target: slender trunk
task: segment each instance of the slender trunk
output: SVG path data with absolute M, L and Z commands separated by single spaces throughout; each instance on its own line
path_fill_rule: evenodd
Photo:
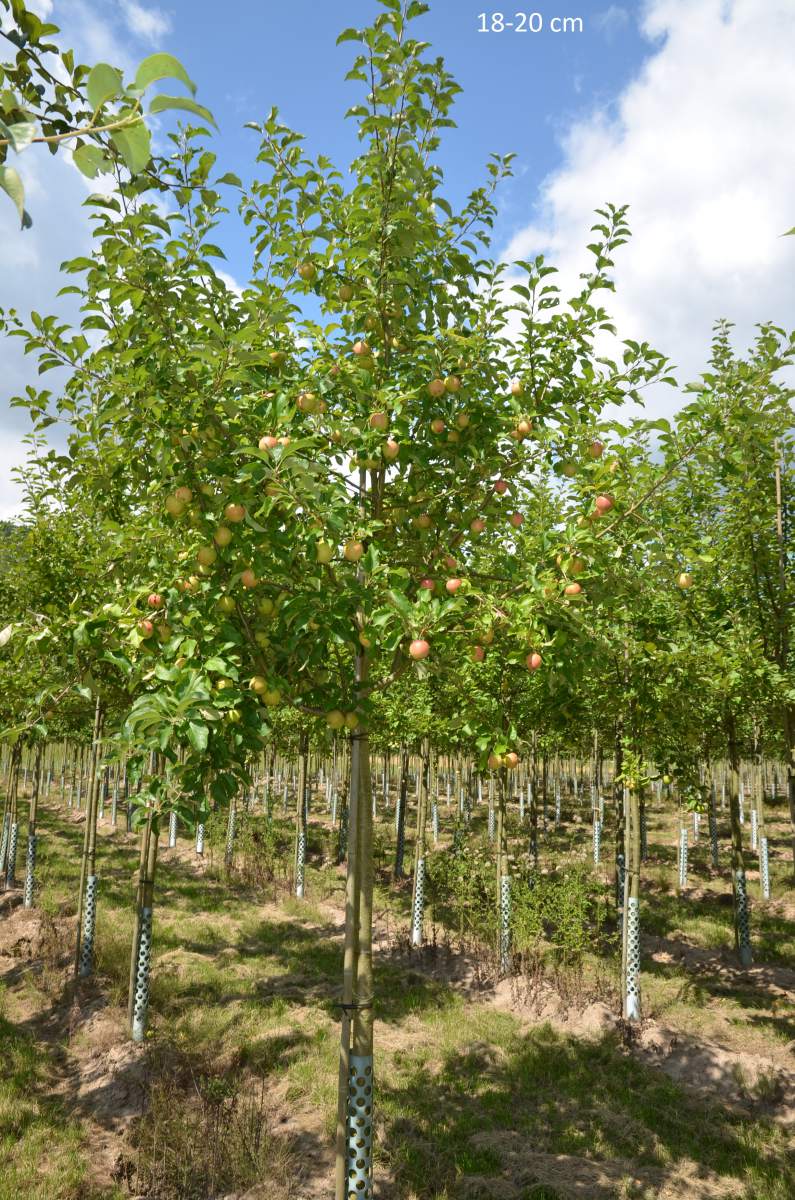
M 731 853 L 734 914 L 735 946 L 742 965 L 747 966 L 752 963 L 752 953 L 750 935 L 750 918 L 742 839 L 739 796 L 740 778 L 740 763 L 736 737 L 735 719 L 732 714 L 727 720 L 728 742 L 730 769 L 730 785 L 729 808 L 731 832 Z
M 139 881 L 136 928 L 137 932 L 136 967 L 133 990 L 130 997 L 131 1025 L 131 1035 L 134 1042 L 142 1042 L 146 1034 L 149 1001 L 152 940 L 154 887 L 159 837 L 159 823 L 150 806 L 142 838 L 141 861 L 143 869 Z
M 422 945 L 423 937 L 424 904 L 425 892 L 425 862 L 426 846 L 425 829 L 427 817 L 429 753 L 427 739 L 423 742 L 419 779 L 419 790 L 417 812 L 417 826 L 415 847 L 412 904 L 411 944 L 418 947 Z
M 77 929 L 74 969 L 76 975 L 87 976 L 91 974 L 93 963 L 93 945 L 95 922 L 97 881 L 95 871 L 96 831 L 96 767 L 103 716 L 103 708 L 101 700 L 97 698 L 93 725 L 89 779 L 78 902 Z
M 308 776 L 308 734 L 302 731 L 299 742 L 299 767 L 296 803 L 296 827 L 294 857 L 294 885 L 296 897 L 300 899 L 304 897 L 306 851 L 307 843 L 307 798 Z
M 396 845 L 394 871 L 395 880 L 402 878 L 404 869 L 406 811 L 408 792 L 408 749 L 404 742 L 401 746 L 400 767 L 400 777 L 398 801 L 398 807 L 396 815 Z
M 506 796 L 508 784 L 508 773 L 506 767 L 501 767 L 498 774 L 498 797 L 496 839 L 497 894 L 499 971 L 504 975 L 510 971 L 511 941 L 510 881 L 506 821 Z
M 24 908 L 33 908 L 35 881 L 35 867 L 37 843 L 37 809 L 41 785 L 43 744 L 39 743 L 37 747 L 35 756 L 31 796 L 30 800 L 26 865 L 26 874 L 24 890 Z
M 625 896 L 623 930 L 623 960 L 624 966 L 623 1017 L 629 1021 L 639 1021 L 641 1015 L 640 992 L 640 914 L 639 910 L 640 888 L 640 795 L 634 788 L 629 791 L 625 809 Z

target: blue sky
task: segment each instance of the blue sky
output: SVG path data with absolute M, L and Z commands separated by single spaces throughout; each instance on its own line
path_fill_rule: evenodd
M 447 197 L 454 203 L 481 182 L 489 153 L 513 151 L 515 176 L 500 192 L 493 251 L 507 260 L 543 253 L 559 268 L 564 291 L 589 264 L 585 248 L 594 208 L 607 201 L 629 204 L 633 238 L 616 259 L 617 294 L 608 300 L 622 337 L 650 341 L 674 361 L 683 384 L 705 369 L 713 323 L 721 316 L 735 322 L 737 348 L 746 346 L 761 320 L 795 328 L 795 240 L 780 237 L 795 224 L 795 155 L 791 150 L 795 113 L 792 60 L 795 43 L 795 4 L 790 0 L 535 0 L 546 27 L 539 33 L 478 33 L 479 13 L 499 11 L 480 0 L 430 0 L 430 12 L 414 24 L 417 34 L 433 44 L 463 88 L 454 113 L 457 123 L 442 145 Z M 27 0 L 62 28 L 62 38 L 84 62 L 109 61 L 130 73 L 143 56 L 160 49 L 177 54 L 198 84 L 198 98 L 217 115 L 219 169 L 251 177 L 257 138 L 242 126 L 278 105 L 284 121 L 305 134 L 310 152 L 322 152 L 344 167 L 355 152 L 355 125 L 342 119 L 346 108 L 360 99 L 359 85 L 342 82 L 355 48 L 334 43 L 342 28 L 366 24 L 378 10 L 373 0 L 228 0 L 225 5 L 196 0 Z M 91 249 L 85 183 L 65 154 L 53 158 L 32 146 L 21 161 L 35 228 L 21 235 L 10 203 L 0 204 L 0 306 L 70 315 L 67 301 L 56 301 L 60 262 Z M 0 345 L 0 518 L 18 510 L 19 489 L 11 474 L 24 460 L 25 416 L 6 401 L 36 378 L 32 363 L 8 343 Z M 246 281 L 248 256 L 245 236 L 229 221 L 222 234 L 231 277 Z M 683 398 L 668 388 L 647 399 L 648 415 L 670 414 Z M 582 18 L 583 32 L 553 33 L 554 16 Z M 506 19 L 516 21 L 514 5 L 502 6 Z
M 430 12 L 413 23 L 415 35 L 431 43 L 463 88 L 454 114 L 458 127 L 446 135 L 441 156 L 446 172 L 448 196 L 454 202 L 482 181 L 485 161 L 491 152 L 516 152 L 515 179 L 502 192 L 496 242 L 506 244 L 532 211 L 542 182 L 560 159 L 559 137 L 565 128 L 596 105 L 609 105 L 634 74 L 651 45 L 641 34 L 630 5 L 623 7 L 599 1 L 544 5 L 545 28 L 539 33 L 478 33 L 483 0 L 431 0 Z M 174 26 L 163 45 L 188 63 L 202 100 L 214 111 L 221 129 L 225 164 L 246 176 L 257 135 L 240 127 L 245 120 L 260 119 L 271 105 L 278 105 L 285 123 L 306 134 L 308 146 L 346 165 L 356 152 L 355 123 L 341 119 L 347 107 L 361 99 L 362 85 L 343 81 L 357 48 L 352 43 L 334 44 L 342 28 L 367 24 L 377 7 L 371 0 L 295 0 L 285 3 L 232 0 L 229 23 L 219 27 L 216 5 L 203 0 L 179 0 L 168 7 Z M 583 33 L 552 33 L 550 18 L 573 13 L 582 19 Z M 504 8 L 506 19 L 517 24 L 514 4 Z

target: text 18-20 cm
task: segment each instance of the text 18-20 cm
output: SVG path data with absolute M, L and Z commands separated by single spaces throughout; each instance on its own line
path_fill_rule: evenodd
M 478 33 L 540 33 L 546 31 L 554 33 L 584 33 L 584 23 L 581 17 L 554 16 L 546 18 L 540 12 L 517 12 L 512 15 L 499 12 L 483 13 L 478 15 Z

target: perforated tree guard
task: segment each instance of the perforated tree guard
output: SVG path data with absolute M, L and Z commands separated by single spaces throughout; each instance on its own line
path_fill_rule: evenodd
M 372 1200 L 373 1192 L 372 1173 L 373 1117 L 373 1056 L 353 1055 L 349 1056 L 349 1076 L 346 1133 L 346 1160 L 347 1194 L 348 1200 Z
M 197 855 L 203 855 L 204 851 L 204 845 L 205 831 L 203 822 L 197 825 L 196 838 L 196 851 Z
M 694 844 L 698 842 L 700 831 L 700 822 L 701 818 L 699 812 L 695 811 L 693 813 L 693 838 Z
M 756 808 L 752 806 L 751 813 L 751 851 L 758 851 L 758 813 Z
M 36 859 L 37 839 L 36 835 L 29 835 L 27 843 L 26 868 L 23 903 L 25 908 L 31 908 L 33 905 L 35 882 L 35 865 Z
M 119 794 L 117 785 L 115 785 L 113 790 L 111 804 L 111 825 L 115 828 L 117 824 L 117 820 L 118 798 Z
M 746 877 L 743 869 L 736 869 L 735 874 L 735 917 L 737 932 L 739 957 L 743 966 L 751 965 L 752 959 L 752 953 L 750 935 L 750 919 L 748 902 Z
M 561 818 L 561 795 L 559 786 L 556 786 L 555 795 L 554 818 L 554 825 L 556 826 L 560 824 Z
M 232 863 L 234 852 L 234 844 L 236 829 L 236 807 L 232 803 L 229 810 L 225 848 L 225 861 L 228 867 Z
M 411 944 L 418 947 L 422 945 L 424 905 L 425 858 L 421 857 L 417 863 L 412 915 Z
M 145 1039 L 149 1000 L 152 941 L 152 907 L 144 907 L 141 911 L 141 923 L 133 1011 L 132 1037 L 134 1042 L 141 1042 Z
M 297 898 L 301 899 L 304 897 L 305 877 L 306 836 L 302 829 L 298 834 L 297 841 L 295 893 Z
M 679 864 L 679 887 L 684 889 L 687 885 L 688 867 L 688 831 L 686 826 L 682 825 L 680 828 L 678 866 Z
M 432 828 L 434 845 L 438 845 L 439 835 L 439 819 L 438 804 L 433 801 L 431 814 L 432 822 Z
M 500 940 L 499 944 L 500 956 L 500 971 L 503 975 L 509 973 L 511 962 L 511 906 L 510 877 L 504 874 L 500 879 Z
M 493 806 L 490 806 L 488 812 L 488 834 L 489 840 L 494 840 L 495 834 L 495 812 Z
M 640 931 L 639 900 L 635 897 L 630 897 L 627 901 L 627 912 L 626 933 L 627 939 L 626 960 L 625 1011 L 627 1020 L 640 1020 L 640 989 L 639 985 L 640 965 Z
M 601 822 L 595 812 L 593 823 L 593 857 L 594 865 L 597 866 L 600 864 L 601 850 Z
M 10 814 L 6 813 L 4 816 L 2 831 L 0 838 L 0 873 L 4 873 L 6 868 L 7 855 L 10 829 Z
M 718 835 L 717 818 L 713 806 L 709 812 L 709 828 L 711 859 L 712 868 L 717 868 L 719 864 L 719 852 Z
M 177 816 L 176 812 L 172 811 L 169 818 L 169 825 L 168 844 L 169 848 L 174 848 L 176 845 L 177 831 Z
M 19 828 L 18 824 L 15 820 L 10 827 L 7 856 L 6 871 L 6 885 L 9 889 L 14 886 L 16 879 L 16 863 L 18 843 Z
M 760 881 L 761 885 L 762 896 L 764 900 L 769 900 L 771 896 L 771 891 L 769 865 L 769 848 L 767 836 L 762 835 L 759 840 Z
M 96 906 L 98 879 L 96 875 L 89 875 L 86 881 L 86 886 L 84 904 L 83 925 L 78 968 L 79 976 L 84 978 L 91 975 L 93 968 L 93 956 L 96 915 Z

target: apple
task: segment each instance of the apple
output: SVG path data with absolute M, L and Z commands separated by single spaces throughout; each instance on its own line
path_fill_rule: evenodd
M 365 357 L 369 356 L 371 349 L 366 340 L 360 339 L 355 342 L 352 348 L 354 354 L 358 357 Z
M 296 404 L 299 410 L 307 414 L 312 414 L 320 411 L 320 402 L 314 393 L 303 391 L 297 396 Z
M 225 718 L 230 724 L 238 724 L 241 722 L 242 718 L 240 711 L 236 709 L 226 711 Z
M 345 545 L 343 552 L 345 559 L 351 562 L 358 562 L 362 557 L 364 553 L 364 546 L 361 541 L 353 540 L 349 540 Z
M 524 515 L 518 512 L 511 513 L 510 519 L 510 523 L 513 527 L 518 529 L 524 522 Z
M 268 684 L 266 678 L 260 675 L 255 675 L 250 681 L 249 688 L 257 694 L 263 694 L 268 688 Z
M 241 523 L 245 518 L 246 510 L 243 505 L 236 503 L 230 503 L 225 506 L 224 513 L 225 519 L 232 523 Z
M 604 452 L 604 444 L 598 440 L 594 440 L 591 444 L 589 448 L 590 457 L 595 460 L 600 459 Z
M 430 651 L 430 646 L 427 640 L 423 639 L 414 639 L 409 646 L 409 654 L 412 659 L 417 660 L 421 660 L 426 658 Z
M 567 596 L 574 596 L 579 595 L 582 591 L 582 585 L 578 582 L 572 582 L 564 587 L 564 594 Z
M 283 436 L 278 438 L 278 444 L 284 447 L 288 446 L 291 440 L 289 436 Z
M 267 435 L 260 438 L 258 445 L 260 450 L 272 450 L 279 445 L 279 439 L 276 437 L 271 435 Z
M 197 562 L 202 566 L 210 566 L 216 561 L 217 555 L 215 548 L 211 546 L 204 546 L 199 549 L 196 556 Z
M 420 588 L 431 592 L 435 590 L 436 585 L 434 580 L 430 578 L 423 578 L 420 583 Z
M 242 586 L 247 589 L 252 589 L 256 587 L 259 581 L 254 571 L 250 568 L 247 568 L 242 571 L 240 578 Z
M 453 595 L 458 591 L 462 584 L 462 579 L 458 578 L 451 578 L 447 580 L 445 585 L 447 592 Z
M 303 262 L 297 268 L 298 274 L 303 281 L 310 282 L 316 278 L 317 270 L 313 263 L 309 262 Z
M 213 536 L 216 545 L 222 548 L 228 546 L 234 538 L 231 530 L 228 527 L 221 525 L 216 530 Z
M 662 782 L 667 785 L 670 785 L 671 781 L 671 776 L 665 773 L 662 777 Z
M 475 645 L 472 650 L 471 657 L 474 662 L 482 662 L 485 657 L 485 648 L 481 645 Z
M 382 448 L 383 455 L 389 460 L 393 460 L 398 456 L 400 448 L 399 444 L 390 438 L 386 442 Z
M 451 444 L 458 444 L 460 441 L 460 434 L 458 430 L 450 430 L 447 435 L 447 442 Z
M 469 427 L 471 418 L 467 412 L 460 412 L 455 419 L 459 429 L 463 430 Z
M 257 631 L 254 636 L 255 643 L 262 649 L 268 649 L 270 646 L 270 640 L 267 634 L 263 631 Z
M 348 303 L 353 298 L 354 292 L 354 287 L 346 282 L 339 287 L 338 296 L 339 300 L 343 303 Z
M 488 757 L 488 765 L 491 770 L 497 770 L 502 764 L 502 757 L 493 752 Z
M 183 515 L 186 509 L 186 505 L 174 495 L 171 495 L 166 498 L 165 504 L 165 508 L 168 514 L 175 518 Z
M 192 490 L 186 486 L 181 486 L 175 489 L 174 496 L 176 499 L 184 504 L 189 504 L 193 498 Z
M 270 351 L 269 358 L 274 367 L 279 368 L 285 363 L 287 357 L 285 351 Z
M 431 422 L 430 428 L 434 434 L 441 434 L 445 428 L 445 422 L 440 418 L 434 418 Z
M 520 379 L 513 379 L 510 385 L 510 392 L 514 397 L 524 394 L 524 386 Z
M 537 652 L 532 652 L 527 656 L 526 661 L 527 668 L 532 671 L 534 671 L 540 668 L 542 664 L 542 656 Z
M 421 513 L 415 520 L 415 525 L 422 530 L 427 530 L 431 528 L 433 524 L 433 521 L 430 515 L 426 513 Z
M 585 561 L 581 558 L 576 556 L 569 559 L 567 566 L 568 572 L 573 575 L 580 575 L 585 569 Z
M 359 724 L 359 718 L 357 714 L 353 712 L 345 713 L 344 719 L 345 725 L 348 729 L 352 730 L 356 729 Z
M 521 437 L 527 437 L 532 431 L 532 423 L 528 420 L 524 418 L 518 422 L 516 428 Z
M 470 524 L 470 531 L 474 534 L 481 534 L 484 530 L 486 526 L 486 522 L 484 518 L 479 517 L 472 520 Z
M 601 515 L 605 514 L 612 509 L 614 505 L 614 501 L 612 497 L 604 494 L 600 494 L 595 499 L 594 503 L 596 511 Z
M 333 730 L 340 730 L 345 724 L 345 717 L 342 711 L 338 709 L 334 709 L 327 713 L 326 718 L 327 725 Z
M 448 554 L 444 556 L 443 561 L 446 568 L 451 571 L 456 569 L 457 563 L 456 559 L 452 556 Z
M 275 605 L 272 599 L 265 597 L 259 601 L 257 608 L 260 615 L 266 617 L 272 616 L 275 610 Z
M 445 390 L 450 393 L 457 393 L 460 389 L 461 385 L 461 381 L 459 377 L 454 375 L 449 375 L 444 381 Z
M 321 541 L 316 544 L 316 558 L 317 562 L 323 565 L 330 563 L 333 557 L 334 553 L 333 547 L 328 543 Z
M 682 572 L 678 577 L 677 583 L 680 588 L 686 590 L 692 587 L 694 583 L 693 576 L 687 572 Z
M 145 637 L 150 637 L 154 632 L 154 623 L 147 618 L 143 618 L 138 623 L 138 628 L 141 634 Z
M 270 688 L 263 693 L 263 699 L 266 705 L 270 707 L 275 707 L 279 705 L 281 701 L 281 691 L 277 688 Z
M 236 607 L 234 599 L 231 596 L 225 595 L 218 600 L 218 608 L 223 614 L 230 615 L 235 611 Z
M 575 478 L 577 471 L 576 465 L 571 462 L 565 462 L 562 467 L 562 472 L 565 477 L 570 478 Z
M 434 398 L 438 398 L 444 395 L 446 389 L 444 380 L 440 378 L 435 378 L 427 384 L 427 390 L 430 396 Z
M 494 492 L 499 495 L 504 495 L 508 489 L 508 482 L 502 479 L 498 479 L 493 486 Z
M 382 411 L 371 413 L 369 420 L 369 425 L 370 429 L 385 433 L 389 424 L 389 417 L 387 413 Z
M 158 593 L 151 593 L 147 599 L 147 603 L 150 608 L 159 609 L 163 607 L 165 602 L 163 596 Z
M 519 758 L 515 752 L 507 752 L 504 756 L 503 760 L 505 765 L 508 769 L 514 769 L 518 766 Z

